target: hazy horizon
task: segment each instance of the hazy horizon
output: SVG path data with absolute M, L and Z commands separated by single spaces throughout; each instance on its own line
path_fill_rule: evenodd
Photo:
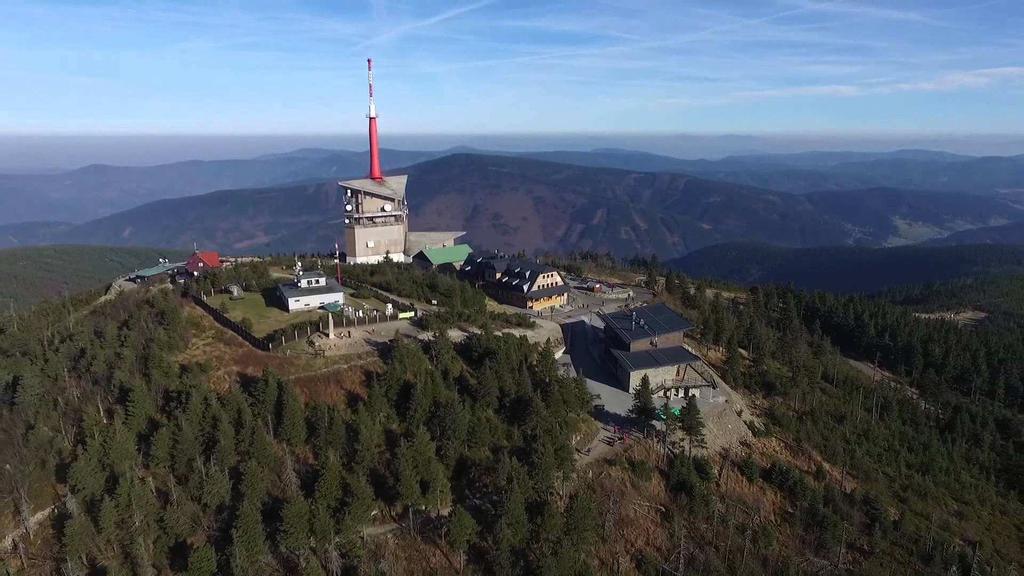
M 441 150 L 461 146 L 502 151 L 589 150 L 597 148 L 618 148 L 690 159 L 715 159 L 730 155 L 759 153 L 793 153 L 811 151 L 847 151 L 880 152 L 911 148 L 942 151 L 970 155 L 1024 155 L 1024 134 L 815 134 L 779 133 L 753 134 L 571 133 L 530 134 L 525 133 L 465 134 L 405 134 L 382 131 L 383 148 L 410 150 Z M 358 151 L 367 149 L 366 135 L 362 133 L 338 134 L 0 134 L 0 172 L 25 173 L 73 169 L 92 164 L 141 166 L 191 160 L 245 159 L 261 155 L 287 152 L 302 148 L 321 148 Z

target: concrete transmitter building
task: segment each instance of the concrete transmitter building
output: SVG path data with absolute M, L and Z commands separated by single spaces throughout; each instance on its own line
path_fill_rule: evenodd
M 373 264 L 389 259 L 395 261 L 408 262 L 411 256 L 424 249 L 450 247 L 463 232 L 409 232 L 408 209 L 406 198 L 407 175 L 384 177 L 381 167 L 378 141 L 377 120 L 373 89 L 372 60 L 368 59 L 369 103 L 369 136 L 370 170 L 368 178 L 339 182 L 345 201 L 344 233 L 346 264 Z
M 604 333 L 609 355 L 619 381 L 629 393 L 634 393 L 644 375 L 648 377 L 656 394 L 666 397 L 681 397 L 689 395 L 698 395 L 702 388 L 714 388 L 713 379 L 706 375 L 707 370 L 701 359 L 684 346 L 684 336 L 694 326 L 663 303 L 650 305 L 608 313 L 598 313 L 604 324 Z

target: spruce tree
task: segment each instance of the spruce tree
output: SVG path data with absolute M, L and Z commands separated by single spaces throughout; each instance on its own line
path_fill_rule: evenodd
M 633 393 L 634 401 L 629 413 L 632 417 L 642 423 L 645 428 L 657 419 L 657 408 L 654 401 L 652 388 L 650 380 L 646 373 L 644 374 L 637 388 Z
M 689 451 L 692 456 L 693 447 L 704 448 L 706 445 L 704 431 L 704 424 L 695 396 L 688 396 L 687 403 L 682 413 L 682 429 L 687 438 Z
M 153 436 L 150 442 L 148 458 L 149 466 L 151 470 L 163 470 L 170 471 L 171 466 L 172 442 L 172 430 L 168 425 L 162 425 Z
M 193 550 L 189 558 L 188 567 L 186 572 L 186 576 L 215 576 L 217 569 L 217 560 L 215 552 L 213 548 L 208 542 Z
M 294 554 L 298 554 L 309 546 L 310 510 L 308 504 L 301 494 L 295 494 L 284 504 L 281 514 L 280 548 Z
M 738 343 L 738 338 L 735 332 L 729 336 L 725 365 L 725 375 L 727 382 L 731 387 L 736 388 L 742 387 L 743 383 L 743 360 Z
M 291 447 L 298 447 L 304 445 L 306 435 L 304 410 L 301 402 L 292 386 L 286 383 L 282 382 L 279 396 L 278 437 Z
M 459 555 L 459 569 L 460 573 L 464 570 L 465 560 L 465 555 L 471 543 L 475 540 L 478 529 L 477 523 L 473 518 L 463 507 L 456 505 L 451 511 L 449 518 L 449 526 L 448 541 L 451 546 Z
M 250 500 L 245 500 L 237 510 L 231 533 L 232 542 L 230 552 L 230 560 L 233 574 L 237 575 L 257 573 L 261 572 L 260 565 L 267 554 L 267 543 L 260 510 L 258 503 Z

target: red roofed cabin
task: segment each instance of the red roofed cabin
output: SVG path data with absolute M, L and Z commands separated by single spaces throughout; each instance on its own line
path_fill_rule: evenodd
M 217 269 L 222 267 L 218 253 L 213 251 L 196 251 L 188 260 L 185 265 L 188 272 L 195 276 L 197 276 L 206 270 L 211 269 Z

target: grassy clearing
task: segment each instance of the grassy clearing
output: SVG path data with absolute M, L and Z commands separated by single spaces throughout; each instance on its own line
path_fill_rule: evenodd
M 383 312 L 386 308 L 386 304 L 373 297 L 360 297 L 358 298 L 352 295 L 357 292 L 351 288 L 343 287 L 343 291 L 345 292 L 345 304 L 352 307 L 357 310 L 360 309 L 379 310 Z
M 223 391 L 235 384 L 239 375 L 258 376 L 268 367 L 286 379 L 292 379 L 305 399 L 344 403 L 351 394 L 360 395 L 365 394 L 365 383 L 368 373 L 378 369 L 380 364 L 376 357 L 367 359 L 365 355 L 320 357 L 297 353 L 286 355 L 276 352 L 262 352 L 254 349 L 232 333 L 216 324 L 206 313 L 190 303 L 184 305 L 189 334 L 189 346 L 177 359 L 183 363 L 204 363 L 211 368 L 210 383 L 215 390 Z
M 207 302 L 216 308 L 221 309 L 225 306 L 227 315 L 231 319 L 241 323 L 243 318 L 248 318 L 252 323 L 252 332 L 257 336 L 263 336 L 278 329 L 294 323 L 311 320 L 315 320 L 321 316 L 319 311 L 307 311 L 288 313 L 272 304 L 267 302 L 265 296 L 261 294 L 246 292 L 243 298 L 238 300 L 231 300 L 229 294 L 218 294 L 208 298 Z

